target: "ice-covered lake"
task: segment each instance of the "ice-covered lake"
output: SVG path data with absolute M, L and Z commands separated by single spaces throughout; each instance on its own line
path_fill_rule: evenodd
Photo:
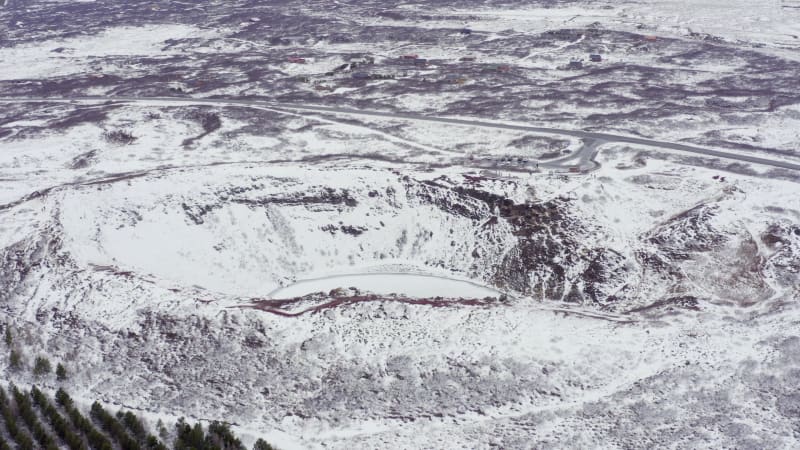
M 354 287 L 362 291 L 381 295 L 392 294 L 401 294 L 411 297 L 425 298 L 438 296 L 447 297 L 480 298 L 489 296 L 496 297 L 502 293 L 491 288 L 467 281 L 428 275 L 394 273 L 390 274 L 377 274 L 367 274 L 345 275 L 298 281 L 297 283 L 278 289 L 269 295 L 273 298 L 289 298 L 301 296 L 317 292 L 328 292 L 333 289 Z

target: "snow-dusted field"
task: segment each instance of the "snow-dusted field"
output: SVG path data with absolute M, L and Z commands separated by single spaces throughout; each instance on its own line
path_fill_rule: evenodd
M 789 164 L 800 163 L 800 37 L 800 9 L 784 1 L 490 2 L 395 4 L 350 1 L 277 4 L 249 1 L 184 4 L 13 0 L 0 13 L 0 216 L 0 321 L 14 328 L 27 365 L 39 354 L 68 365 L 75 398 L 140 409 L 150 421 L 189 418 L 229 420 L 248 443 L 261 436 L 283 449 L 328 448 L 797 448 L 800 444 L 800 307 L 800 172 L 734 159 L 751 156 Z M 642 137 L 724 151 L 728 159 L 563 135 L 494 128 L 490 124 L 518 124 Z M 282 108 L 274 104 L 310 105 L 483 120 L 483 126 Z M 1 381 L 56 387 L 57 381 L 10 368 L 4 355 L 0 360 Z M 234 104 L 229 99 L 260 99 L 262 103 Z

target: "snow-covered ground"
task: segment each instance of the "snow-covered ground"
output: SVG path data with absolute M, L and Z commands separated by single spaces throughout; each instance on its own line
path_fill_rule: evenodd
M 261 435 L 282 448 L 797 448 L 800 443 L 800 338 L 800 173 L 674 151 L 484 127 L 220 103 L 191 105 L 156 97 L 256 96 L 279 102 L 388 111 L 407 111 L 486 121 L 634 135 L 794 163 L 800 158 L 797 21 L 799 10 L 774 2 L 681 1 L 524 3 L 392 4 L 347 1 L 284 5 L 242 1 L 198 5 L 98 2 L 17 2 L 0 12 L 8 28 L 0 31 L 0 66 L 0 97 L 101 97 L 73 103 L 3 101 L 0 113 L 0 320 L 14 327 L 27 364 L 40 353 L 68 365 L 76 398 L 135 408 L 151 420 L 229 420 L 248 443 Z M 586 174 L 555 165 L 540 171 L 534 163 L 571 156 L 594 168 Z M 0 358 L 2 381 L 58 385 L 11 368 Z M 107 103 L 102 96 L 141 97 L 142 101 Z M 382 80 L 352 76 L 361 72 L 395 76 Z M 427 65 L 399 58 L 410 53 L 429 60 Z M 570 60 L 583 60 L 584 68 L 566 70 Z
M 165 41 L 172 39 L 212 39 L 219 33 L 179 24 L 133 27 L 126 26 L 107 29 L 96 35 L 41 41 L 34 43 L 0 49 L 0 59 L 14 64 L 4 64 L 0 71 L 0 80 L 19 79 L 41 79 L 87 73 L 94 73 L 99 76 L 110 74 L 127 75 L 132 68 L 121 59 L 148 56 L 149 57 L 168 57 L 181 53 L 181 48 L 165 49 Z M 119 58 L 120 62 L 109 64 L 103 62 L 108 58 Z

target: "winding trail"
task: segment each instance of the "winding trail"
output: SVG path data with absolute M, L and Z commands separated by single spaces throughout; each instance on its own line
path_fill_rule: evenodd
M 284 103 L 264 100 L 246 99 L 168 97 L 117 97 L 84 96 L 80 97 L 55 98 L 39 97 L 0 98 L 0 103 L 39 102 L 78 103 L 89 103 L 108 102 L 182 104 L 252 107 L 318 113 L 341 114 L 446 124 L 527 132 L 541 134 L 575 137 L 585 141 L 583 148 L 568 158 L 540 163 L 543 168 L 565 168 L 564 163 L 578 160 L 581 169 L 588 169 L 596 166 L 590 159 L 601 143 L 624 143 L 671 151 L 683 152 L 784 169 L 800 171 L 800 164 L 690 145 L 630 136 L 588 131 L 523 125 L 482 120 L 430 116 L 421 114 L 368 110 L 340 107 Z

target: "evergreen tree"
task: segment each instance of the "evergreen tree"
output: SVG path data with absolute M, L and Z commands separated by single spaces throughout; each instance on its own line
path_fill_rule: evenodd
M 65 381 L 67 378 L 67 372 L 65 367 L 60 363 L 57 364 L 56 373 L 56 377 L 58 381 Z
M 66 443 L 70 450 L 86 450 L 86 446 L 80 436 L 73 431 L 73 429 L 69 423 L 50 402 L 46 396 L 39 389 L 34 386 L 31 390 L 31 394 L 34 403 L 42 412 L 44 417 L 48 420 L 56 434 Z
M 38 356 L 35 360 L 34 365 L 33 372 L 35 376 L 42 376 L 51 373 L 51 365 L 49 361 L 46 357 L 42 356 Z
M 174 450 L 211 450 L 207 443 L 205 433 L 200 423 L 197 423 L 193 426 L 190 425 L 181 417 L 176 424 L 177 437 L 174 444 Z
M 7 346 L 11 346 L 13 342 L 13 339 L 11 331 L 10 326 L 6 325 L 5 330 L 5 342 Z
M 17 349 L 12 349 L 9 355 L 9 367 L 14 370 L 19 370 L 23 367 L 22 357 L 21 353 Z
M 166 427 L 161 419 L 158 419 L 156 426 L 160 436 L 162 440 L 167 440 L 169 436 L 169 433 Z
M 264 440 L 260 438 L 255 442 L 253 449 L 254 450 L 277 450 L 276 448 L 272 446 Z
M 107 412 L 98 402 L 94 402 L 91 407 L 90 414 L 93 419 L 98 422 L 101 426 L 109 435 L 113 437 L 120 446 L 122 450 L 141 450 L 139 443 L 126 432 L 125 427 L 121 424 L 119 420 Z
M 155 437 L 151 433 L 147 438 L 145 442 L 144 448 L 151 450 L 168 450 L 168 448 Z
M 63 389 L 59 388 L 56 393 L 55 396 L 57 403 L 66 409 L 71 409 L 73 406 L 73 402 L 70 396 Z
M 18 450 L 59 450 L 56 439 L 60 439 L 68 450 L 170 450 L 159 439 L 148 431 L 144 423 L 131 411 L 120 411 L 115 415 L 109 414 L 98 401 L 92 404 L 90 413 L 91 421 L 82 415 L 67 392 L 61 388 L 55 393 L 55 403 L 62 408 L 56 407 L 48 396 L 35 386 L 27 394 L 11 385 L 11 401 L 0 387 L 0 417 L 8 430 L 8 435 L 14 439 Z M 246 450 L 240 440 L 233 434 L 228 423 L 213 421 L 205 431 L 201 423 L 189 424 L 182 417 L 176 424 L 176 435 L 173 450 Z M 276 450 L 262 439 L 256 443 L 255 450 Z M 160 419 L 156 427 L 162 436 L 170 436 Z M 55 435 L 51 435 L 38 418 L 48 422 Z M 103 429 L 111 439 L 94 427 L 93 421 Z M 27 426 L 33 438 L 23 430 Z M 3 443 L 0 438 L 0 450 L 5 450 Z M 26 425 L 18 424 L 19 417 Z M 39 409 L 41 416 L 34 410 Z M 62 416 L 60 409 L 66 414 Z
M 141 442 L 146 440 L 148 434 L 143 424 L 136 415 L 129 411 L 125 412 L 119 411 L 117 414 L 117 418 L 126 426 L 133 436 L 135 438 Z
M 87 419 L 74 407 L 74 403 L 70 397 L 61 387 L 56 393 L 55 397 L 58 404 L 64 408 L 76 429 L 86 435 L 90 447 L 95 450 L 113 450 L 111 442 L 93 426 L 91 422 Z
M 213 421 L 208 428 L 208 435 L 207 440 L 209 440 L 212 445 L 223 450 L 244 450 L 244 447 L 239 439 L 234 436 L 230 429 L 229 425 L 218 421 Z
M 4 421 L 9 435 L 17 444 L 17 448 L 20 450 L 34 450 L 34 443 L 30 436 L 22 430 L 22 428 L 17 424 L 16 416 L 12 411 L 10 402 L 1 386 L 0 388 L 0 415 L 2 415 Z
M 30 397 L 19 390 L 16 386 L 12 386 L 11 391 L 16 403 L 18 415 L 22 418 L 28 429 L 39 444 L 41 448 L 48 450 L 59 450 L 53 438 L 42 425 L 32 407 Z
M 117 418 L 128 430 L 131 434 L 139 443 L 143 448 L 151 450 L 167 450 L 167 447 L 163 444 L 153 435 L 149 433 L 142 422 L 133 412 L 129 411 L 123 413 L 121 410 L 117 412 Z M 163 423 L 159 420 L 159 425 L 163 427 Z

